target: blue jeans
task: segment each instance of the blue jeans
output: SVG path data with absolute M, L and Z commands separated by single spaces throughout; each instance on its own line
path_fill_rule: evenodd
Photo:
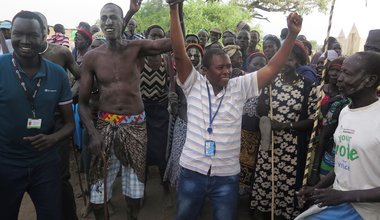
M 211 201 L 213 212 L 213 220 L 232 220 L 237 219 L 237 207 L 239 195 L 239 174 L 232 176 L 211 176 L 205 175 L 183 168 L 182 168 L 179 181 L 177 196 L 177 207 L 176 220 L 194 220 L 199 219 L 205 198 L 208 197 Z
M 22 200 L 25 192 L 28 192 L 36 209 L 37 217 L 38 220 L 62 220 L 62 215 L 61 211 L 62 207 L 61 190 L 60 161 L 55 161 L 32 167 L 19 167 L 6 164 L 0 162 L 0 219 L 5 220 L 17 220 L 20 206 Z
M 363 219 L 350 203 L 344 203 L 334 206 L 329 206 L 325 209 L 320 212 L 306 217 L 305 220 L 327 220 L 334 219 L 355 220 L 363 220 Z

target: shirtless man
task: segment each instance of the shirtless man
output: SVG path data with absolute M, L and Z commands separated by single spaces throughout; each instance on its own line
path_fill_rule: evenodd
M 61 158 L 61 164 L 62 198 L 63 216 L 65 220 L 77 220 L 78 218 L 76 214 L 76 206 L 73 189 L 70 180 L 70 169 L 69 165 L 70 157 L 70 146 L 72 145 L 70 137 L 56 144 Z M 76 79 L 78 79 L 80 74 L 79 72 L 80 70 L 73 57 L 70 50 L 67 47 L 45 41 L 43 47 L 43 51 L 39 53 L 42 57 L 51 61 L 57 64 L 63 68 L 67 71 L 68 70 L 73 74 Z M 41 19 L 44 24 L 44 31 L 47 37 L 48 31 L 48 26 L 46 17 L 40 12 L 35 12 Z M 56 118 L 55 129 L 59 129 L 63 126 L 61 116 L 57 110 L 55 117 Z
M 43 57 L 59 65 L 65 69 L 63 70 L 69 71 L 72 75 L 73 76 L 69 76 L 71 87 L 71 91 L 73 95 L 73 97 L 77 97 L 79 90 L 79 81 L 77 81 L 80 77 L 80 70 L 79 66 L 75 61 L 73 56 L 70 50 L 64 46 L 46 42 L 45 49 L 46 47 L 45 51 L 42 51 L 41 54 Z
M 140 200 L 144 194 L 146 147 L 146 132 L 144 108 L 140 92 L 140 75 L 144 57 L 163 53 L 171 50 L 171 43 L 170 39 L 150 40 L 139 40 L 131 41 L 122 39 L 123 13 L 120 7 L 112 3 L 108 3 L 101 8 L 100 17 L 101 27 L 106 39 L 106 44 L 88 52 L 85 56 L 81 68 L 81 89 L 79 94 L 80 112 L 81 118 L 90 136 L 89 148 L 93 155 L 92 167 L 90 169 L 90 179 L 92 183 L 90 197 L 90 201 L 93 205 L 96 219 L 100 219 L 108 214 L 101 208 L 106 196 L 107 202 L 111 197 L 110 189 L 122 163 L 122 178 L 123 190 L 127 203 L 128 219 L 137 219 Z M 98 120 L 95 127 L 91 114 L 89 103 L 94 76 L 96 77 L 99 89 L 99 106 Z M 135 0 L 131 0 L 129 12 L 137 12 L 141 5 Z M 103 173 L 104 162 L 107 162 L 107 171 Z

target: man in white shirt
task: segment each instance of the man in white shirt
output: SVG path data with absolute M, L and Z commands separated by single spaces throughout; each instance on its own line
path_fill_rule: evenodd
M 168 1 L 170 5 L 172 46 L 178 74 L 177 82 L 183 90 L 188 102 L 188 122 L 187 137 L 180 160 L 182 168 L 179 183 L 177 203 L 177 219 L 198 219 L 206 196 L 212 201 L 214 219 L 232 220 L 236 218 L 236 214 L 238 199 L 238 189 L 240 168 L 239 161 L 241 122 L 244 103 L 250 98 L 259 95 L 260 89 L 267 85 L 280 71 L 286 62 L 296 38 L 302 26 L 302 19 L 296 12 L 289 15 L 287 20 L 289 30 L 289 34 L 282 47 L 268 65 L 256 72 L 232 79 L 230 79 L 232 68 L 230 58 L 220 49 L 210 49 L 203 58 L 203 76 L 193 68 L 192 64 L 186 53 L 178 13 L 178 1 Z
M 334 134 L 334 141 L 336 145 L 335 152 L 335 165 L 333 170 L 315 186 L 306 188 L 300 191 L 300 195 L 311 201 L 315 204 L 295 219 L 301 220 L 304 219 L 310 220 L 314 219 L 323 220 L 335 219 L 354 220 L 368 219 L 373 220 L 380 220 L 380 164 L 378 160 L 380 156 L 380 119 L 378 116 L 380 109 L 380 101 L 376 95 L 376 89 L 380 81 L 380 53 L 367 51 L 357 53 L 345 59 L 342 66 L 340 75 L 337 84 L 340 92 L 351 100 L 351 104 L 343 109 L 339 116 L 339 122 Z

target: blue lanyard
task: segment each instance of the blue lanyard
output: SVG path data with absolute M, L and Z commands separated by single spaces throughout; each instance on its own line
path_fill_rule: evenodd
M 222 103 L 224 96 L 226 92 L 226 89 L 224 92 L 222 96 L 218 106 L 213 116 L 212 115 L 211 97 L 211 96 L 209 88 L 207 81 L 206 83 L 208 93 L 209 105 L 209 128 L 208 126 L 207 131 L 210 135 L 213 131 L 212 126 L 212 124 L 217 114 L 218 113 Z

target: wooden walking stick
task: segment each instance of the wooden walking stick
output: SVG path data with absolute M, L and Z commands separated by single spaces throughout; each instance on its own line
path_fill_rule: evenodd
M 108 165 L 107 156 L 105 152 L 102 152 L 101 155 L 102 155 L 102 159 L 104 164 L 103 171 L 104 176 L 103 179 L 104 192 L 103 197 L 104 195 L 103 201 L 104 199 L 104 218 L 105 220 L 109 220 L 109 211 L 107 201 L 107 185 L 108 169 Z
M 75 144 L 74 146 L 74 141 L 72 141 L 73 150 L 73 154 L 77 170 L 79 185 L 81 193 L 83 198 L 84 205 L 85 207 L 87 205 L 87 201 L 86 194 L 83 187 L 83 183 L 81 178 L 80 169 L 79 161 L 76 153 Z
M 271 199 L 271 220 L 274 220 L 275 218 L 275 206 L 276 208 L 275 201 L 275 173 L 274 150 L 274 133 L 272 129 L 271 130 L 271 170 L 272 168 L 271 178 L 272 192 L 271 190 L 272 195 Z M 269 87 L 269 104 L 270 110 L 269 114 L 270 120 L 271 122 L 273 119 L 273 110 L 272 103 L 273 99 L 272 94 L 272 84 L 270 84 Z
M 311 166 L 312 162 L 312 159 L 313 145 L 316 135 L 318 123 L 318 117 L 320 112 L 321 102 L 323 94 L 323 86 L 325 83 L 325 78 L 327 66 L 328 59 L 327 58 L 328 49 L 329 45 L 328 46 L 329 42 L 328 40 L 330 36 L 330 32 L 332 24 L 332 19 L 336 0 L 333 0 L 331 5 L 329 21 L 327 31 L 327 35 L 325 40 L 324 57 L 325 57 L 323 70 L 322 73 L 321 80 L 317 95 L 318 96 L 317 109 L 314 116 L 314 122 L 313 127 L 308 146 L 307 153 L 306 164 L 303 178 L 302 187 L 306 187 Z

